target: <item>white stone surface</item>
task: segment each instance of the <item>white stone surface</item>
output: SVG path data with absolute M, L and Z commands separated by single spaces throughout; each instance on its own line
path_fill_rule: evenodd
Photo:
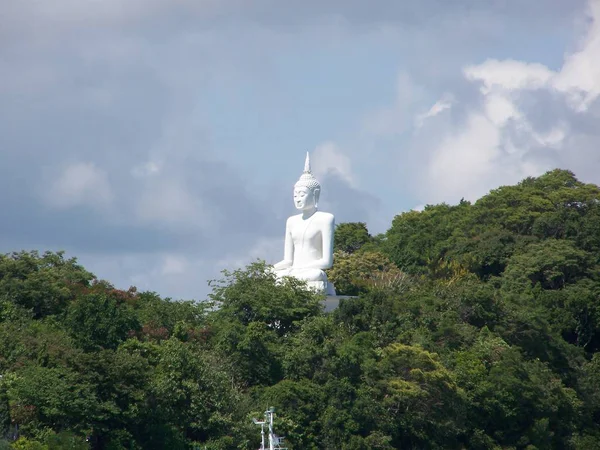
M 324 312 L 330 312 L 336 309 L 339 305 L 340 297 L 338 296 L 328 296 L 323 300 L 324 308 Z
M 335 287 L 327 280 L 327 276 L 324 271 L 333 265 L 333 244 L 335 221 L 333 214 L 319 211 L 318 204 L 321 188 L 319 183 L 313 175 L 311 170 L 309 153 L 307 153 L 303 174 L 295 185 L 293 193 L 294 205 L 301 213 L 288 218 L 286 224 L 284 251 L 284 259 L 273 266 L 275 272 L 278 278 L 290 276 L 306 281 L 308 286 L 329 296 L 335 296 Z
M 353 296 L 335 295 L 337 296 L 326 296 L 322 302 L 324 306 L 324 312 L 331 312 L 339 307 L 340 301 L 348 299 L 354 299 L 359 297 Z

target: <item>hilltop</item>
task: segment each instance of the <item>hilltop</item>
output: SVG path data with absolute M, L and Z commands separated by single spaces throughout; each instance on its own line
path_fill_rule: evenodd
M 570 171 L 555 170 L 515 185 L 500 187 L 475 202 L 432 205 L 396 216 L 387 232 L 373 237 L 364 223 L 342 223 L 336 229 L 334 267 L 327 273 L 340 293 L 356 297 L 342 300 L 338 309 L 328 315 L 322 312 L 321 298 L 293 280 L 279 285 L 260 261 L 233 272 L 224 272 L 207 302 L 175 301 L 155 293 L 116 289 L 61 253 L 18 252 L 0 256 L 0 437 L 0 449 L 257 449 L 261 430 L 250 421 L 269 405 L 275 405 L 277 433 L 286 436 L 290 450 L 446 449 L 600 449 L 600 187 L 580 182 Z

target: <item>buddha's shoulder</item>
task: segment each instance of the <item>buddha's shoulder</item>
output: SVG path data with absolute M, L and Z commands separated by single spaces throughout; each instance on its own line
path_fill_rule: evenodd
M 317 219 L 324 222 L 334 222 L 334 215 L 330 213 L 321 211 L 317 211 L 315 214 Z
M 302 220 L 302 215 L 300 214 L 298 215 L 293 215 L 288 217 L 287 219 L 287 223 L 288 225 L 292 225 Z
M 330 223 L 334 222 L 334 215 L 330 213 L 319 211 L 314 213 L 314 220 L 325 223 Z M 292 224 L 298 222 L 303 222 L 302 214 L 299 214 L 291 216 L 287 219 L 288 224 Z

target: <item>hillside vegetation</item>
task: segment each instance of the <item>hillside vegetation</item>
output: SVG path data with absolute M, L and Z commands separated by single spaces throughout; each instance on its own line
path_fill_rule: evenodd
M 340 294 L 352 295 L 330 314 L 322 313 L 321 299 L 295 279 L 279 285 L 260 260 L 212 283 L 212 294 L 206 302 L 172 301 L 152 292 L 122 291 L 97 278 L 61 253 L 20 252 L 0 256 L 0 438 L 0 449 L 202 449 L 217 450 L 258 449 L 261 430 L 251 421 L 271 405 L 276 408 L 276 432 L 285 436 L 289 450 L 450 449 L 600 449 L 600 188 L 579 182 L 569 171 L 557 170 L 494 190 L 473 204 L 433 205 L 396 216 L 386 234 L 372 237 L 364 223 L 343 223 L 336 228 L 335 263 L 329 274 Z

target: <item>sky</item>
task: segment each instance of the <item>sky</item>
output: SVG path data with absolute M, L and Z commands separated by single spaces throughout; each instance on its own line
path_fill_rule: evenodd
M 410 2 L 391 0 L 311 0 L 283 2 L 279 0 L 0 0 L 0 208 L 0 252 L 63 250 L 98 276 L 125 290 L 132 285 L 176 299 L 204 300 L 210 291 L 207 280 L 219 278 L 221 270 L 241 268 L 258 258 L 273 263 L 282 258 L 285 218 L 294 213 L 291 188 L 302 172 L 306 152 L 310 151 L 313 171 L 322 184 L 320 209 L 335 214 L 337 223 L 363 220 L 373 234 L 387 231 L 395 214 L 442 202 L 475 201 L 492 189 L 557 168 L 572 170 L 582 182 L 600 183 L 600 0 L 425 0 Z

